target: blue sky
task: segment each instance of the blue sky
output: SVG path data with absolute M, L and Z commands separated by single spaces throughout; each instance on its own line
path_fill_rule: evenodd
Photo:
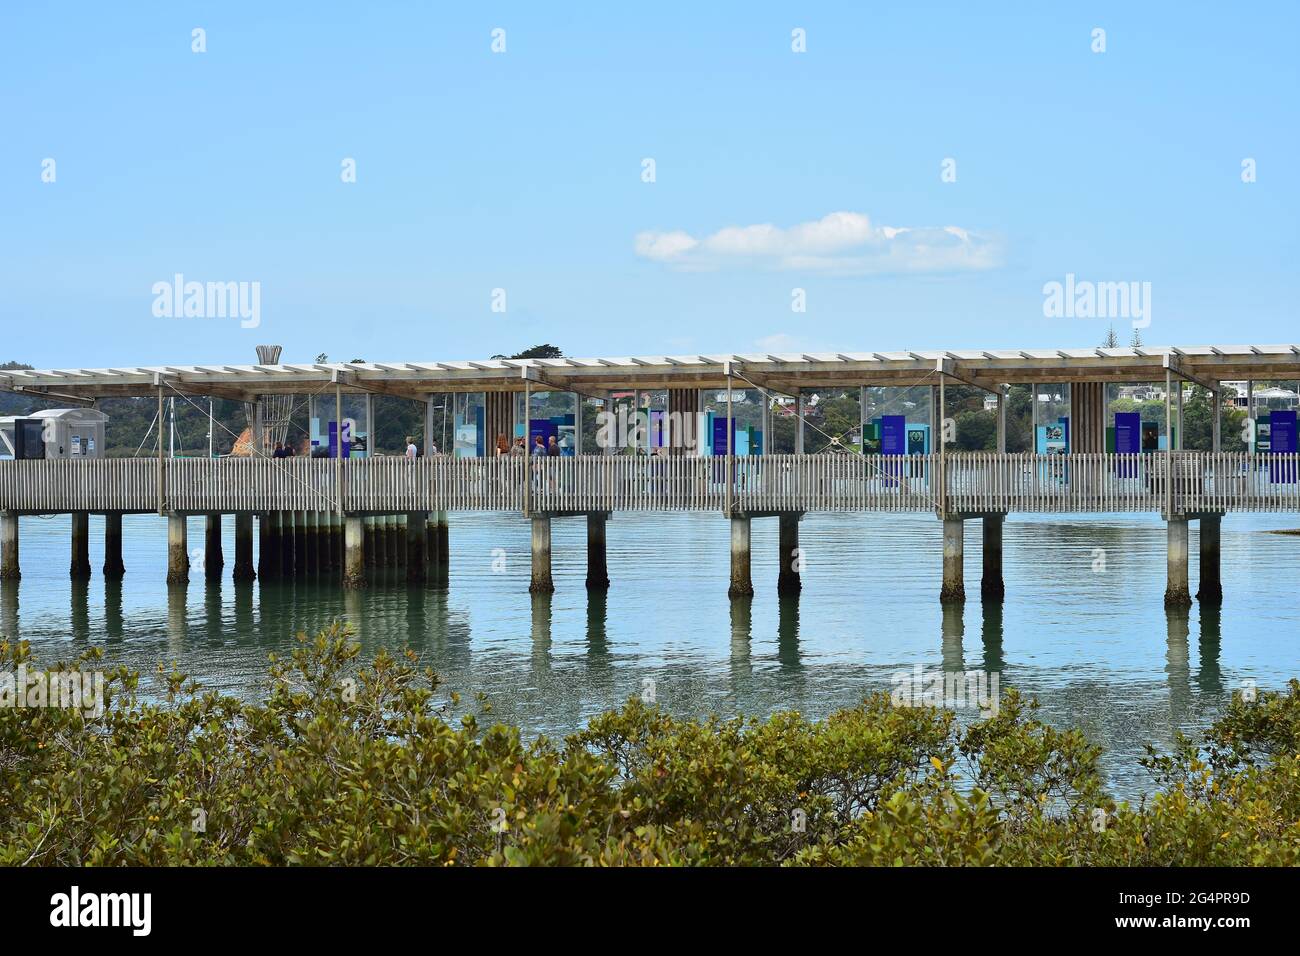
M 576 4 L 558 13 L 539 4 L 329 3 L 94 3 L 5 4 L 0 23 L 0 306 L 7 339 L 0 356 L 50 366 L 250 361 L 255 343 L 283 343 L 286 361 L 479 358 L 548 340 L 574 355 L 1099 345 L 1107 320 L 1044 317 L 1043 283 L 1079 279 L 1152 283 L 1149 345 L 1297 340 L 1299 69 L 1291 48 L 1300 23 L 1297 3 L 1210 6 L 1192 3 Z M 260 282 L 260 327 L 246 330 L 233 318 L 156 318 L 152 286 L 179 273 L 194 282 Z M 207 53 L 191 52 L 193 28 L 206 30 Z M 1242 159 L 1256 160 L 1257 182 L 1241 182 Z M 343 159 L 356 160 L 357 182 L 341 182 Z M 493 28 L 505 29 L 506 53 L 491 52 Z M 793 29 L 806 30 L 806 53 L 791 51 Z M 493 289 L 506 290 L 506 312 L 492 312 Z M 956 182 L 940 181 L 946 158 L 956 160 Z M 1106 52 L 1092 52 L 1095 27 L 1106 30 Z M 805 290 L 806 312 L 791 311 L 794 288 Z M 56 160 L 54 183 L 41 182 L 44 159 Z M 643 182 L 643 159 L 655 160 L 655 182 Z

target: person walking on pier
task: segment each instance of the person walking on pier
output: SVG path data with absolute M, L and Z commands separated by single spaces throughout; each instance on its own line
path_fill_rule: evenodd
M 274 447 L 272 457 L 276 459 L 281 459 L 287 456 L 283 443 L 277 440 Z
M 409 459 L 414 459 L 418 457 L 418 449 L 414 442 L 413 436 L 408 435 L 406 438 L 406 443 L 405 456 Z

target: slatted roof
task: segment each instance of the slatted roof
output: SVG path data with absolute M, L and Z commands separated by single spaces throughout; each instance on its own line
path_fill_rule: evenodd
M 1112 381 L 1135 382 L 1163 380 L 1167 368 L 1183 378 L 1211 386 L 1226 379 L 1300 379 L 1300 345 L 1224 345 L 1060 349 L 700 354 L 581 358 L 250 365 L 220 364 L 0 371 L 0 389 L 87 401 L 101 397 L 155 395 L 158 385 L 184 393 L 248 400 L 257 395 L 332 391 L 336 382 L 345 392 L 369 392 L 417 397 L 429 392 L 498 390 L 561 389 L 594 394 L 617 388 L 722 387 L 730 370 L 739 385 L 747 381 L 783 392 L 798 388 L 873 385 L 937 384 L 938 375 L 992 389 L 1003 383 Z

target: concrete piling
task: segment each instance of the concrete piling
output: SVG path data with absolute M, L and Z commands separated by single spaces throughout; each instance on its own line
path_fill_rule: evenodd
M 234 581 L 252 581 L 255 577 L 253 558 L 253 514 L 249 512 L 237 512 L 234 517 L 235 547 L 235 562 L 233 576 Z
M 258 514 L 258 559 L 257 576 L 264 582 L 273 577 L 275 568 L 274 555 L 278 554 L 278 544 L 274 530 L 274 512 L 266 512 Z
M 318 575 L 320 569 L 320 522 L 319 513 L 313 510 L 305 513 L 305 573 L 312 576 Z
M 294 573 L 294 548 L 295 540 L 294 511 L 280 511 L 279 516 L 279 576 L 283 578 L 292 578 Z
M 586 515 L 587 533 L 587 560 L 586 589 L 593 591 L 603 591 L 609 589 L 610 583 L 608 575 L 606 538 L 608 513 L 600 512 L 593 512 Z
M 1005 515 L 983 515 L 983 564 L 981 582 L 981 597 L 983 601 L 998 602 L 1003 601 L 1005 597 L 1005 588 L 1003 576 L 1003 530 Z
M 363 588 L 366 584 L 366 551 L 367 539 L 365 519 L 355 515 L 349 515 L 344 518 L 345 550 L 345 559 L 343 579 L 343 586 L 348 589 Z
M 187 584 L 190 558 L 187 546 L 187 530 L 186 515 L 174 513 L 167 514 L 167 534 L 168 558 L 166 582 L 169 586 Z
M 1184 516 L 1173 516 L 1167 519 L 1167 586 L 1165 594 L 1165 607 L 1170 608 L 1186 608 L 1192 604 L 1189 589 L 1188 562 L 1188 519 Z
M 428 537 L 426 533 L 428 512 L 410 512 L 405 517 L 406 577 L 409 582 L 422 583 L 426 580 L 428 568 L 427 563 L 427 551 Z
M 70 577 L 76 580 L 85 580 L 91 577 L 91 569 L 89 557 L 89 513 L 85 511 L 73 511 L 71 515 L 71 550 Z
M 943 573 L 940 599 L 942 603 L 961 603 L 965 602 L 964 579 L 964 522 L 962 518 L 950 516 L 943 519 Z
M 208 513 L 205 517 L 205 540 L 204 563 L 205 579 L 211 581 L 220 581 L 224 565 L 224 558 L 222 548 L 222 517 L 220 513 Z
M 529 591 L 535 594 L 549 594 L 555 591 L 551 570 L 550 519 L 549 514 L 534 514 L 531 519 L 531 549 L 532 553 L 531 576 Z
M 16 512 L 6 510 L 0 513 L 0 580 L 17 580 L 21 577 L 19 554 L 19 520 Z
M 308 562 L 308 550 L 307 519 L 308 513 L 304 510 L 293 511 L 294 521 L 294 530 L 293 545 L 294 553 L 293 572 L 296 577 L 304 577 L 309 573 Z
M 779 595 L 798 595 L 801 590 L 801 572 L 802 562 L 799 549 L 799 528 L 800 514 L 796 512 L 787 512 L 779 514 L 779 572 L 777 590 Z
M 105 514 L 104 539 L 104 555 L 103 574 L 106 579 L 113 580 L 120 580 L 125 574 L 122 552 L 122 512 L 109 512 Z
M 1205 514 L 1200 516 L 1200 579 L 1196 598 L 1203 604 L 1220 604 L 1223 599 L 1221 579 L 1221 532 L 1222 514 Z
M 751 550 L 750 517 L 745 514 L 735 514 L 730 517 L 731 532 L 730 545 L 730 584 L 727 595 L 732 598 L 752 596 L 754 592 L 751 577 Z

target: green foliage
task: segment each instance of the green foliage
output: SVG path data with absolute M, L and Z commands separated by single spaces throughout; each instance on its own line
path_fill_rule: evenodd
M 160 690 L 146 698 L 137 676 L 119 668 L 106 673 L 104 711 L 0 707 L 0 865 L 909 865 L 1294 865 L 1300 856 L 1300 682 L 1251 702 L 1237 698 L 1198 746 L 1181 738 L 1171 753 L 1147 756 L 1160 790 L 1143 806 L 1118 805 L 1105 791 L 1097 767 L 1100 752 L 1077 731 L 1055 729 L 1036 719 L 1034 703 L 1007 691 L 994 715 L 963 727 L 945 710 L 893 706 L 884 693 L 816 722 L 785 712 L 766 719 L 678 719 L 634 699 L 558 745 L 542 738 L 526 744 L 515 727 L 487 726 L 438 696 L 438 679 L 411 655 L 380 655 L 364 666 L 346 628 L 337 625 L 307 639 L 287 659 L 272 659 L 265 702 L 253 704 L 204 691 L 180 673 L 158 671 Z M 0 642 L 0 670 L 36 669 L 26 643 Z M 101 666 L 101 652 L 93 649 L 69 666 L 84 671 Z

